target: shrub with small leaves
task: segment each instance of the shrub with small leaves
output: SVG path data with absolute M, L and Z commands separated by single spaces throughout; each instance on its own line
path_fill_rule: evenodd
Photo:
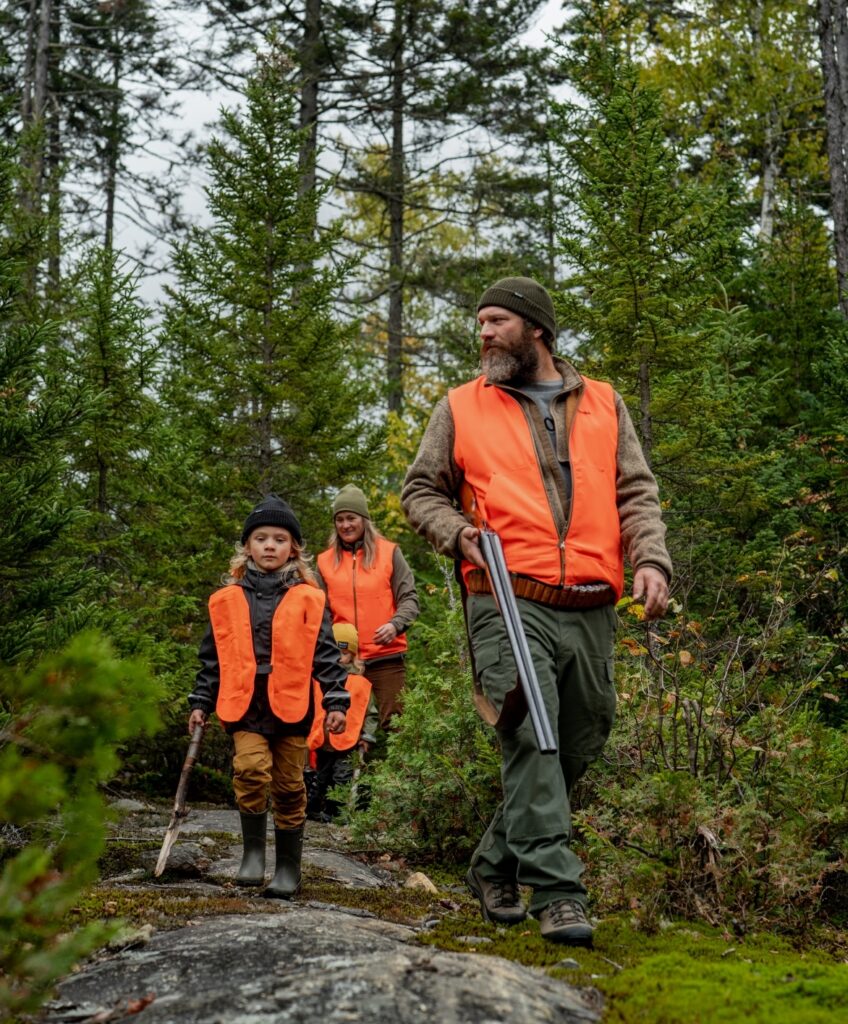
M 8 668 L 0 675 L 0 706 L 4 711 L 4 726 L 0 735 L 0 836 L 25 836 L 29 841 L 19 852 L 0 846 L 3 867 L 0 885 L 0 1015 L 33 1011 L 45 997 L 52 983 L 78 960 L 106 939 L 118 927 L 113 923 L 91 923 L 77 930 L 69 929 L 67 918 L 83 888 L 97 876 L 97 862 L 105 843 L 105 806 L 98 787 L 113 776 L 119 764 L 118 749 L 128 738 L 155 729 L 158 692 L 147 670 L 141 664 L 117 660 L 105 639 L 91 633 L 78 635 L 63 652 L 45 658 L 28 673 Z
M 353 834 L 361 841 L 371 841 L 399 853 L 414 853 L 417 858 L 463 859 L 472 850 L 488 824 L 500 796 L 499 756 L 494 731 L 483 724 L 475 710 L 462 613 L 454 583 L 445 571 L 445 585 L 424 596 L 430 607 L 416 626 L 413 641 L 420 656 L 410 674 L 397 730 L 389 735 L 385 759 L 369 765 L 364 775 L 371 789 L 370 807 L 353 817 Z

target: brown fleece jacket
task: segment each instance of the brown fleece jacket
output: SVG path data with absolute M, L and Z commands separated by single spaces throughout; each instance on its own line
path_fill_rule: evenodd
M 405 478 L 401 497 L 404 510 L 412 526 L 427 539 L 439 553 L 456 558 L 461 556 L 458 545 L 459 533 L 469 524 L 456 505 L 463 476 L 453 458 L 455 430 L 448 399 L 444 397 L 435 408 L 416 457 Z M 633 568 L 655 566 L 671 579 L 672 565 L 665 543 L 666 527 L 662 520 L 656 481 L 646 462 L 631 419 L 621 396 L 615 393 L 618 418 L 617 501 L 624 550 Z M 539 409 L 531 399 L 507 385 L 499 386 L 521 404 L 528 421 L 545 487 L 552 501 L 552 509 L 568 513 L 563 478 L 558 462 L 567 458 L 566 399 L 570 392 L 583 389 L 582 378 L 569 363 L 556 357 L 554 362 L 563 379 L 563 390 L 553 401 L 557 451 L 553 452 Z

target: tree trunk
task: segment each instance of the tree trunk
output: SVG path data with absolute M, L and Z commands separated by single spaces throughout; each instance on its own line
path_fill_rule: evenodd
M 776 133 L 777 115 L 773 108 L 769 112 L 765 129 L 761 164 L 762 168 L 762 191 L 760 217 L 760 239 L 766 243 L 772 242 L 774 223 L 775 198 L 778 173 L 778 165 L 776 149 Z
M 400 412 L 403 401 L 403 262 L 405 179 L 404 154 L 404 92 L 405 78 L 404 55 L 404 6 L 402 0 L 394 1 L 392 88 L 392 125 L 388 206 L 390 231 L 389 260 L 389 302 L 387 359 L 388 405 L 389 412 Z
M 653 431 L 651 409 L 651 391 L 650 368 L 647 356 L 644 352 L 639 366 L 640 414 L 641 444 L 648 467 L 652 468 Z
M 305 132 L 301 146 L 299 163 L 301 171 L 300 194 L 305 195 L 315 190 L 316 180 L 316 156 L 318 132 L 318 106 L 319 84 L 321 71 L 319 54 L 320 44 L 321 0 L 306 0 L 304 28 L 300 58 L 302 79 L 300 98 L 300 126 Z
M 110 115 L 110 122 L 107 133 L 106 169 L 105 186 L 106 202 L 104 240 L 104 247 L 108 250 L 113 249 L 115 218 L 117 179 L 121 129 L 120 122 L 121 100 L 121 60 L 119 44 L 113 29 L 111 41 L 112 51 L 112 71 Z
M 848 169 L 846 165 L 846 143 L 848 139 L 848 80 L 844 76 L 848 71 L 848 27 L 846 23 L 846 0 L 819 0 L 819 24 L 827 133 L 827 147 L 830 175 L 831 210 L 834 226 L 834 238 L 839 306 L 843 316 L 848 320 Z
M 52 298 L 59 295 L 61 281 L 61 189 L 63 153 L 62 146 L 62 130 L 60 108 L 57 97 L 61 88 L 58 61 L 50 61 L 50 97 L 46 115 L 45 170 L 48 216 L 48 253 L 47 288 Z M 61 0 L 54 0 L 51 23 L 51 47 L 54 54 L 59 53 L 61 44 Z
M 31 122 L 34 85 L 36 42 L 38 34 L 39 15 L 40 11 L 37 0 L 30 0 L 25 31 L 26 35 L 22 73 L 22 83 L 20 109 L 22 124 L 27 125 Z
M 23 159 L 29 170 L 29 181 L 22 191 L 21 202 L 25 209 L 32 211 L 40 208 L 44 168 L 45 141 L 44 124 L 48 92 L 50 42 L 53 7 L 52 0 L 32 0 L 29 10 L 24 66 L 24 78 L 21 103 L 22 120 L 24 129 L 32 129 L 35 134 L 26 140 L 26 147 Z

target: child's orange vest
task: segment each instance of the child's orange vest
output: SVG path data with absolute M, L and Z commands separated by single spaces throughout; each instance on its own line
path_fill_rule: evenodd
M 325 733 L 325 725 L 326 713 L 322 705 L 322 695 L 317 683 L 313 681 L 314 695 L 315 715 L 307 743 L 310 751 L 323 747 L 327 738 L 334 749 L 341 751 L 351 750 L 359 740 L 362 731 L 372 687 L 370 682 L 363 676 L 349 673 L 345 686 L 351 697 L 350 706 L 347 712 L 345 728 L 341 733 Z
M 291 587 L 283 596 L 272 619 L 271 668 L 268 678 L 268 693 L 271 710 L 282 722 L 299 723 L 308 713 L 314 654 L 323 616 L 326 596 L 318 588 L 306 585 Z M 213 593 L 209 601 L 209 614 L 220 666 L 220 687 L 215 711 L 223 723 L 238 722 L 247 711 L 253 692 L 257 666 L 253 645 L 248 599 L 241 585 L 229 585 Z

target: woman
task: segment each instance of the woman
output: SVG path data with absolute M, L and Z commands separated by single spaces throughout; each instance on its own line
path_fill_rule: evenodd
M 359 656 L 365 663 L 364 675 L 371 683 L 379 709 L 380 725 L 384 730 L 401 709 L 400 698 L 405 682 L 404 656 L 407 649 L 406 631 L 418 615 L 419 608 L 413 575 L 398 546 L 382 537 L 372 524 L 364 492 L 349 483 L 337 495 L 333 505 L 334 529 L 329 539 L 329 547 L 317 557 L 318 581 L 327 594 L 333 621 L 354 623 L 359 635 Z

